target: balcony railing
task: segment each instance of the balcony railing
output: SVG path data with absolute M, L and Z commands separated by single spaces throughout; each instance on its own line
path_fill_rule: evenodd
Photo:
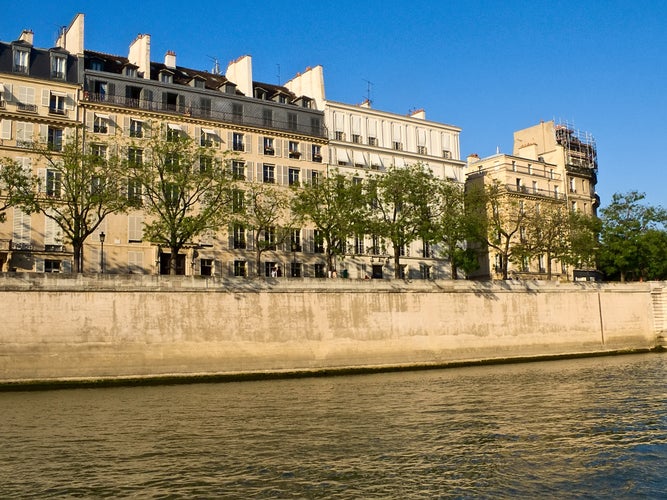
M 561 193 L 548 190 L 540 189 L 533 188 L 528 186 L 518 186 L 514 184 L 506 184 L 505 189 L 510 192 L 519 193 L 547 198 L 551 198 L 559 200 L 567 199 L 565 195 Z
M 129 108 L 135 108 L 163 113 L 167 113 L 211 120 L 239 125 L 284 131 L 288 131 L 316 137 L 327 137 L 326 127 L 322 124 L 316 125 L 295 123 L 289 120 L 279 120 L 274 117 L 269 126 L 261 112 L 257 115 L 249 114 L 240 115 L 236 110 L 220 111 L 157 101 L 104 94 L 85 91 L 84 96 L 84 101 L 106 103 Z M 259 112 L 262 109 L 258 107 Z
M 30 112 L 32 113 L 37 112 L 37 106 L 34 104 L 25 104 L 27 103 L 18 102 L 16 106 L 18 111 Z

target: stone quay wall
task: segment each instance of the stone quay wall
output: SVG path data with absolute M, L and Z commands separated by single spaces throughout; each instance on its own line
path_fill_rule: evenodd
M 9 274 L 0 275 L 0 385 L 93 382 L 198 377 L 251 377 L 446 366 L 457 364 L 654 350 L 664 342 L 667 283 L 601 284 L 588 283 L 431 281 L 408 283 L 396 280 L 213 279 L 191 277 Z

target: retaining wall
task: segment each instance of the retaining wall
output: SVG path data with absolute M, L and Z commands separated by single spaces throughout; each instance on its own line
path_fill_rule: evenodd
M 494 282 L 444 281 L 405 283 L 401 281 L 202 279 L 198 277 L 18 275 L 0 276 L 0 383 L 177 376 L 250 374 L 441 365 L 457 362 L 647 350 L 657 347 L 662 330 L 665 305 L 664 283 L 610 284 L 535 282 Z

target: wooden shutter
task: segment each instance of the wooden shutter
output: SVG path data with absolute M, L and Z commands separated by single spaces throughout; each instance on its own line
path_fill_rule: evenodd
M 13 213 L 13 226 L 12 243 L 16 245 L 30 245 L 31 241 L 31 216 L 17 208 L 14 208 Z
M 246 162 L 246 179 L 247 181 L 251 181 L 255 180 L 255 177 L 254 162 Z
M 7 139 L 7 140 L 11 139 L 11 127 L 12 121 L 7 119 L 3 119 L 2 121 L 1 119 L 0 134 L 0 139 Z
M 49 107 L 50 103 L 50 92 L 47 88 L 42 90 L 41 98 L 41 102 L 42 106 L 44 106 Z

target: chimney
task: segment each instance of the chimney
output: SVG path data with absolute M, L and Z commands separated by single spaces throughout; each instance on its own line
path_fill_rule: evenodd
M 226 78 L 237 85 L 237 89 L 242 92 L 246 96 L 253 97 L 252 61 L 252 57 L 249 55 L 244 55 L 233 61 L 228 64 L 225 75 Z
M 480 160 L 480 158 L 478 154 L 474 153 L 467 155 L 467 164 L 470 165 Z
M 130 44 L 128 59 L 130 63 L 136 65 L 140 74 L 143 74 L 143 79 L 150 79 L 150 35 L 146 34 L 139 34 L 135 40 Z
M 165 66 L 166 66 L 171 69 L 175 69 L 176 67 L 176 54 L 174 51 L 168 50 L 165 55 L 164 62 Z
M 56 46 L 65 49 L 71 53 L 77 55 L 83 55 L 84 51 L 84 14 L 78 13 L 68 27 L 63 29 L 56 42 Z
M 426 118 L 425 111 L 422 107 L 422 109 L 412 110 L 409 115 L 410 117 L 425 120 Z
M 19 38 L 19 41 L 22 41 L 27 43 L 31 45 L 33 45 L 34 34 L 32 30 L 24 29 L 26 30 L 23 30 Z
M 320 64 L 314 67 L 308 67 L 302 74 L 298 74 L 284 85 L 289 90 L 298 96 L 305 96 L 315 100 L 317 110 L 324 110 L 325 96 L 323 68 Z

